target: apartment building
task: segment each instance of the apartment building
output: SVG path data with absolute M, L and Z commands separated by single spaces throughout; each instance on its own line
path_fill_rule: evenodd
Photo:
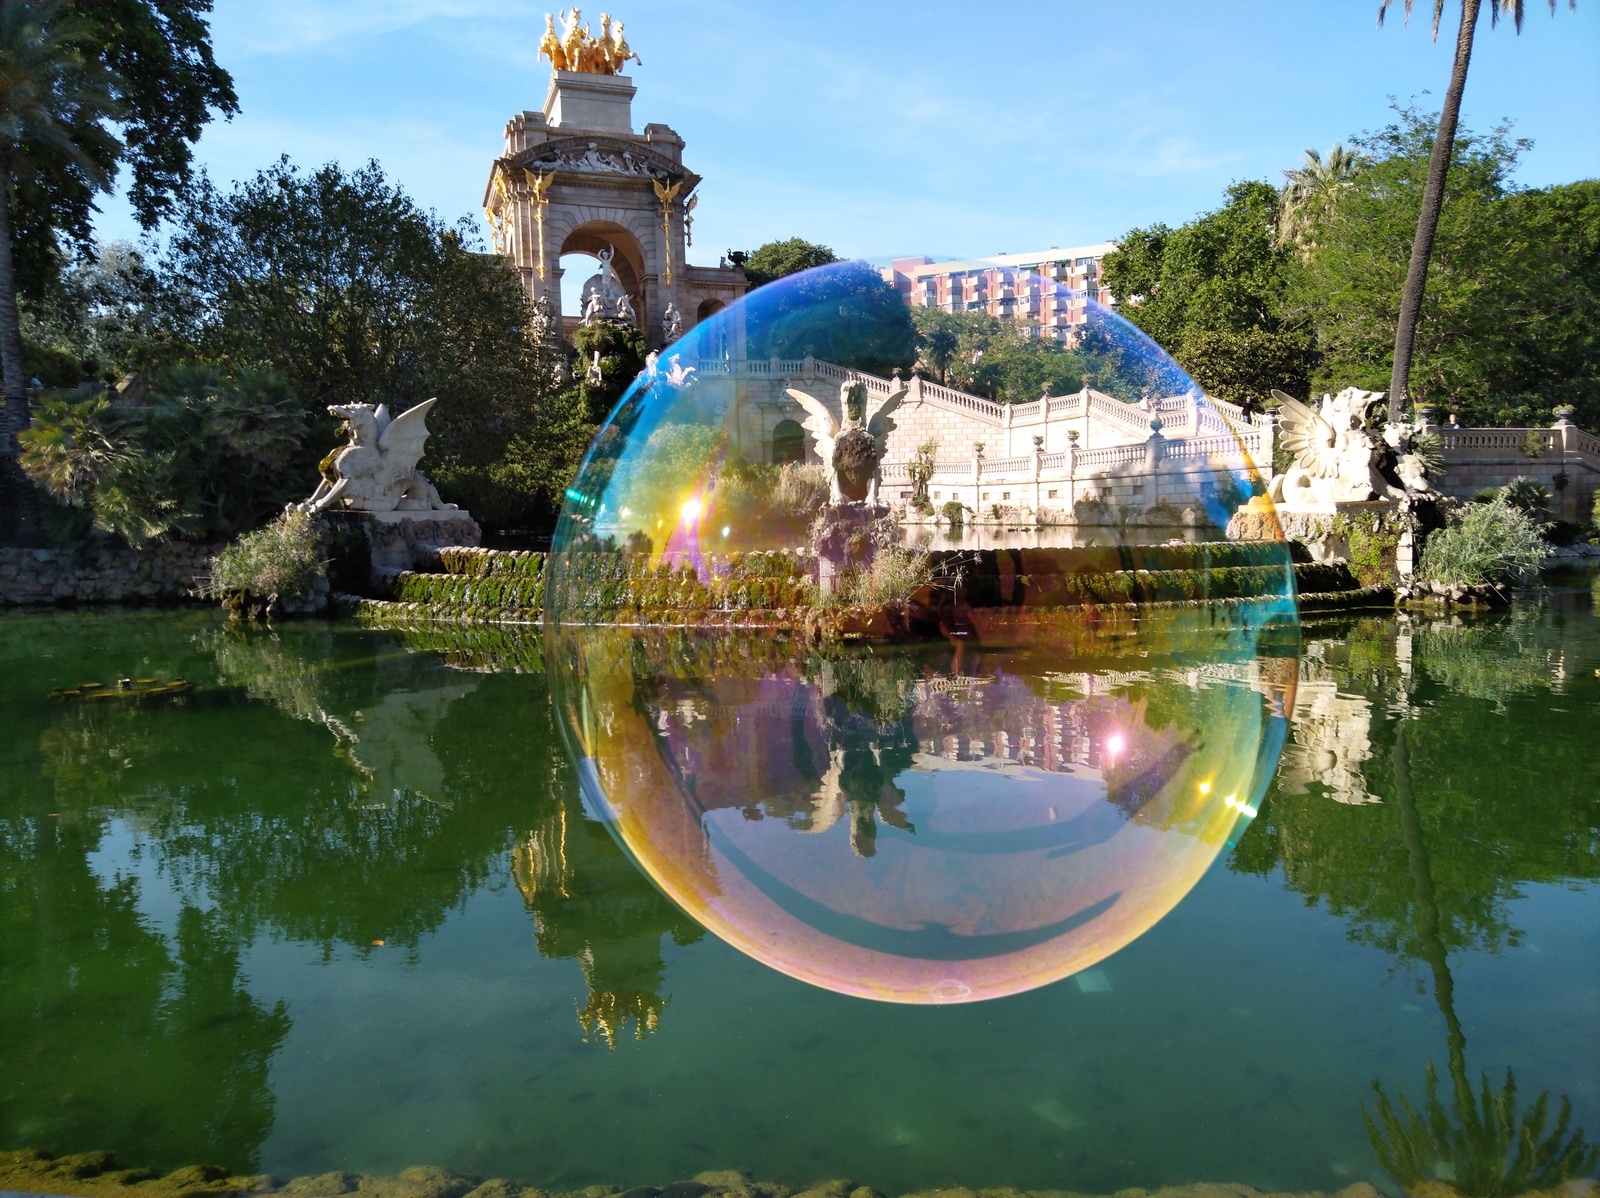
M 1116 245 L 1109 242 L 1085 246 L 1050 249 L 1033 253 L 997 255 L 988 259 L 936 263 L 928 256 L 896 259 L 882 274 L 913 306 L 936 307 L 946 311 L 985 311 L 994 316 L 1019 321 L 1028 333 L 1068 343 L 1074 339 L 1074 329 L 1085 321 L 1088 300 L 1110 307 L 1112 300 L 1101 280 L 1101 261 Z

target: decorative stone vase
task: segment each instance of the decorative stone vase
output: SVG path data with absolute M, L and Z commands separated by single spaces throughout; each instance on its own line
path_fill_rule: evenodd
M 1553 412 L 1556 418 L 1556 426 L 1568 426 L 1575 411 L 1574 407 L 1565 405 L 1554 407 Z

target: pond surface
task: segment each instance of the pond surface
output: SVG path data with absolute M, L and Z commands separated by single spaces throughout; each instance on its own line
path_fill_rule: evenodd
M 423 1162 L 565 1190 L 592 1183 L 657 1185 L 715 1167 L 796 1183 L 849 1175 L 891 1194 L 934 1185 L 1057 1187 L 1089 1192 L 1208 1179 L 1303 1191 L 1369 1180 L 1390 1189 L 1362 1125 L 1376 1084 L 1420 1103 L 1431 1062 L 1451 1110 L 1451 1078 L 1514 1077 L 1524 1106 L 1542 1091 L 1569 1095 L 1576 1124 L 1600 1133 L 1600 630 L 1586 589 L 1495 617 L 1443 622 L 1381 618 L 1303 625 L 1298 643 L 1222 667 L 1135 636 L 1107 638 L 1036 693 L 1065 720 L 1096 696 L 1136 706 L 1149 726 L 1181 728 L 1208 687 L 1250 687 L 1289 716 L 1288 738 L 1259 808 L 1166 918 L 1087 970 L 1022 994 L 963 1006 L 902 1006 L 850 997 L 792 979 L 707 934 L 652 886 L 585 807 L 556 720 L 539 634 L 448 632 L 457 643 L 328 623 L 238 633 L 203 612 L 56 613 L 0 617 L 0 1149 L 115 1150 L 126 1162 L 162 1170 L 201 1160 L 286 1176 L 340 1169 L 387 1174 Z M 127 677 L 192 682 L 181 695 L 51 698 L 51 689 Z M 921 686 L 945 696 L 985 676 L 984 657 L 917 661 Z M 881 650 L 853 662 L 864 691 L 907 694 L 905 662 Z M 1009 766 L 979 737 L 945 748 L 976 768 Z M 1061 767 L 1093 764 L 1058 739 Z

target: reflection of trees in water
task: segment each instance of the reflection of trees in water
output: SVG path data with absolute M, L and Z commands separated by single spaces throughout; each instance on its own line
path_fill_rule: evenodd
M 1548 615 L 1528 613 L 1469 625 L 1371 619 L 1331 630 L 1327 640 L 1309 645 L 1308 660 L 1347 702 L 1341 711 L 1356 727 L 1332 730 L 1341 743 L 1363 747 L 1346 762 L 1370 803 L 1355 806 L 1291 776 L 1248 830 L 1229 862 L 1233 870 L 1263 874 L 1282 867 L 1287 885 L 1350 921 L 1353 937 L 1425 967 L 1446 1026 L 1450 1105 L 1439 1098 L 1439 1082 L 1430 1065 L 1420 1110 L 1400 1094 L 1393 1103 L 1376 1083 L 1375 1108 L 1364 1116 L 1380 1163 L 1406 1188 L 1443 1179 L 1462 1193 L 1490 1198 L 1546 1187 L 1597 1166 L 1596 1153 L 1570 1125 L 1566 1099 L 1550 1128 L 1548 1093 L 1518 1114 L 1512 1074 L 1497 1091 L 1484 1076 L 1476 1092 L 1468 1075 L 1465 1034 L 1457 1016 L 1449 954 L 1466 950 L 1495 951 L 1518 940 L 1507 907 L 1526 883 L 1591 879 L 1600 874 L 1600 804 L 1589 782 L 1587 731 L 1572 721 L 1541 720 L 1540 702 L 1563 686 L 1572 654 L 1592 653 Z M 1330 713 L 1313 705 L 1295 716 L 1311 715 L 1310 745 L 1330 732 L 1318 722 Z M 1392 734 L 1371 726 L 1375 716 L 1393 723 Z
M 589 986 L 587 1013 L 598 1035 L 628 1012 L 659 1012 L 662 932 L 690 940 L 696 931 L 637 874 L 600 825 L 582 820 L 542 679 L 447 670 L 432 653 L 411 653 L 392 636 L 305 626 L 270 632 L 180 634 L 168 612 L 161 637 L 135 619 L 125 638 L 118 617 L 33 623 L 28 651 L 135 668 L 99 648 L 109 640 L 201 683 L 179 703 L 163 706 L 48 704 L 23 710 L 0 751 L 0 1139 L 63 1153 L 103 1147 L 157 1169 L 208 1159 L 248 1173 L 273 1122 L 268 1066 L 291 1025 L 287 1007 L 254 999 L 240 973 L 240 953 L 262 933 L 373 953 L 372 940 L 414 948 L 471 894 L 505 872 L 509 849 L 546 834 L 559 815 L 568 823 L 565 882 L 554 905 L 532 902 L 542 952 L 579 959 Z M 150 864 L 173 886 L 178 903 L 170 928 L 142 913 Z M 108 877 L 106 863 L 125 856 L 138 873 Z
M 106 875 L 90 859 L 116 850 L 112 817 L 96 801 L 125 770 L 126 754 L 147 739 L 136 734 L 107 748 L 101 735 L 138 721 L 139 712 L 50 710 L 55 726 L 43 729 L 47 773 L 11 759 L 0 766 L 0 1037 L 0 1142 L 68 1154 L 92 1147 L 124 1150 L 144 1163 L 165 1168 L 205 1158 L 248 1173 L 272 1125 L 273 1103 L 268 1085 L 269 1061 L 289 1029 L 287 1009 L 252 998 L 240 973 L 239 947 L 217 912 L 184 903 L 166 933 L 141 912 L 135 879 Z

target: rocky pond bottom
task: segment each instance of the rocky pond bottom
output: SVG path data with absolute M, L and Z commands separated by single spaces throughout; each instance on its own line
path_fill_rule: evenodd
M 1081 643 L 1037 688 L 1031 748 L 956 728 L 915 748 L 974 770 L 1096 771 L 1093 714 L 1110 702 L 1156 729 L 1184 727 L 1215 687 L 1277 694 L 1287 726 L 1276 768 L 1256 811 L 1172 911 L 1118 951 L 1056 983 L 988 1002 L 918 1008 L 862 1000 L 793 981 L 712 936 L 653 887 L 586 808 L 560 735 L 538 629 L 440 627 L 391 632 L 335 622 L 237 630 L 206 612 L 33 613 L 0 617 L 0 1152 L 0 1188 L 157 1195 L 216 1193 L 250 1177 L 292 1193 L 501 1198 L 524 1193 L 846 1198 L 852 1194 L 1162 1191 L 1220 1198 L 1260 1193 L 1523 1193 L 1595 1174 L 1572 1131 L 1600 1132 L 1600 795 L 1594 787 L 1600 632 L 1586 583 L 1488 616 L 1305 619 L 1298 638 L 1236 662 L 1137 627 Z M 785 667 L 866 705 L 980 697 L 994 672 L 980 648 L 794 647 Z M 721 817 L 813 825 L 837 805 L 821 755 L 811 805 L 757 795 Z M 738 652 L 682 631 L 651 658 L 713 682 Z M 890 802 L 869 813 L 839 806 L 839 834 L 901 836 Z M 843 761 L 878 722 L 839 720 Z M 915 799 L 914 764 L 879 781 Z M 1524 1131 L 1548 1149 L 1519 1163 L 1510 1148 Z M 758 636 L 735 673 L 780 650 Z M 692 731 L 697 693 L 687 686 L 674 709 Z

